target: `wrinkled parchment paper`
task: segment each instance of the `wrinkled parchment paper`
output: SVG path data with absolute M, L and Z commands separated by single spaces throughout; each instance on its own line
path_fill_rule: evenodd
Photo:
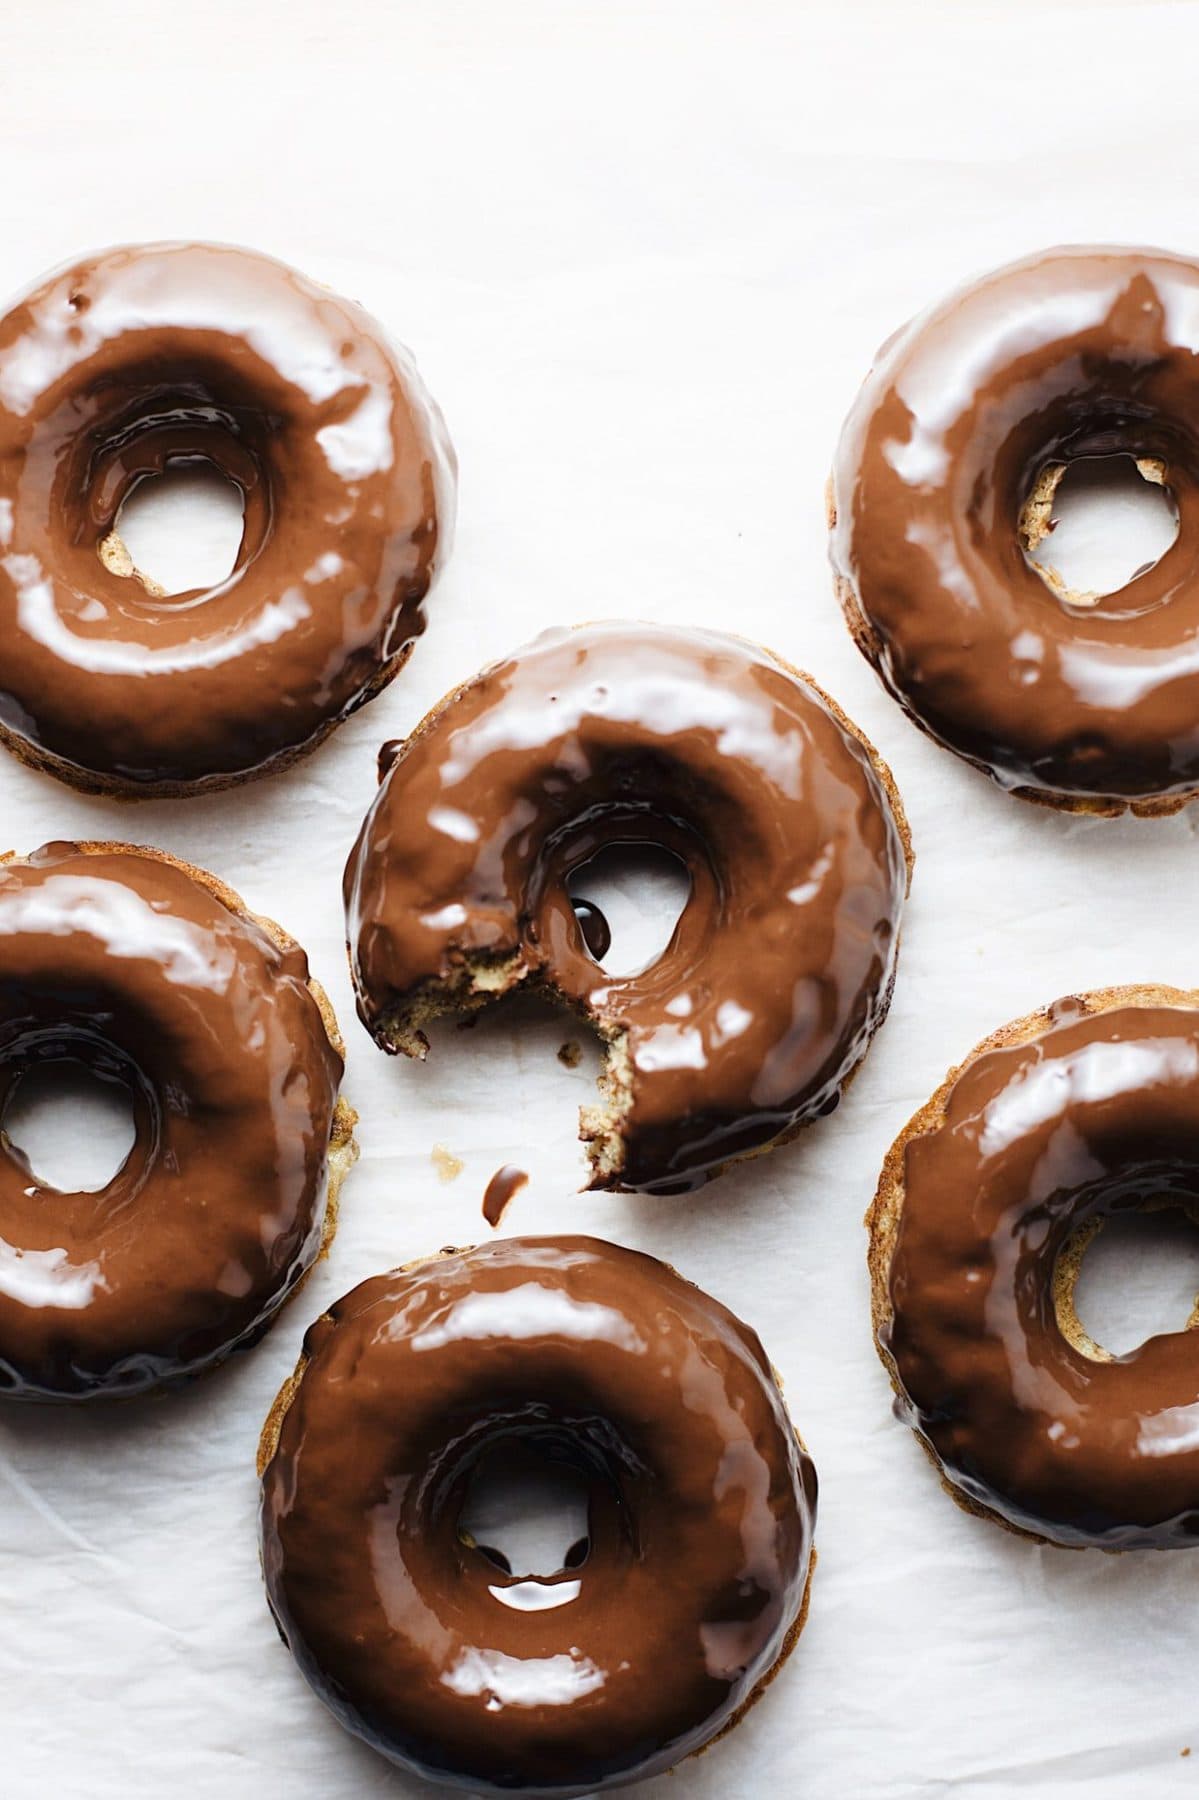
M 1198 9 L 1188 4 L 622 4 L 263 0 L 7 3 L 0 47 L 0 291 L 100 242 L 201 235 L 261 246 L 361 300 L 414 350 L 447 415 L 462 463 L 459 543 L 411 665 L 394 687 L 292 775 L 207 801 L 128 807 L 87 800 L 0 758 L 4 847 L 75 835 L 154 841 L 216 870 L 301 937 L 342 1015 L 362 1147 L 332 1255 L 262 1347 L 181 1397 L 107 1413 L 0 1411 L 0 1787 L 7 1800 L 254 1800 L 263 1795 L 369 1800 L 426 1794 L 345 1735 L 309 1694 L 275 1636 L 258 1582 L 253 1454 L 260 1423 L 311 1316 L 360 1279 L 444 1243 L 478 1240 L 485 1180 L 508 1160 L 532 1171 L 503 1230 L 591 1229 L 666 1256 L 754 1322 L 778 1366 L 823 1480 L 811 1621 L 790 1667 L 740 1731 L 647 1797 L 830 1800 L 1155 1799 L 1199 1792 L 1199 1558 L 1041 1551 L 963 1515 L 944 1497 L 910 1434 L 894 1421 L 869 1332 L 862 1218 L 885 1147 L 948 1066 L 992 1026 L 1062 992 L 1119 981 L 1199 982 L 1197 814 L 1149 824 L 1069 821 L 1015 803 L 921 739 L 878 688 L 842 628 L 826 570 L 822 489 L 840 421 L 878 343 L 912 312 L 966 275 L 1055 240 L 1123 240 L 1199 250 Z M 592 1079 L 554 1056 L 574 1026 L 517 1016 L 439 1035 L 426 1067 L 401 1066 L 375 1052 L 353 1016 L 342 947 L 339 872 L 374 785 L 374 751 L 474 668 L 552 624 L 620 614 L 735 627 L 816 673 L 890 757 L 910 813 L 919 858 L 893 1014 L 844 1106 L 800 1142 L 682 1202 L 583 1197 L 574 1114 Z M 447 1184 L 430 1156 L 439 1143 L 464 1165 Z

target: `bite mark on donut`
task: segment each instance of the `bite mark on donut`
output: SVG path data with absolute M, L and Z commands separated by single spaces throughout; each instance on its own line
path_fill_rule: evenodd
M 580 1133 L 591 1169 L 592 1187 L 605 1188 L 617 1181 L 623 1170 L 625 1159 L 624 1123 L 633 1106 L 634 1094 L 634 1071 L 627 1033 L 617 1028 L 599 1029 L 605 1056 L 596 1082 L 602 1097 L 600 1102 L 579 1109 Z
M 621 1181 L 627 1160 L 626 1122 L 634 1107 L 636 1073 L 627 1030 L 619 1021 L 598 1016 L 558 989 L 545 969 L 530 966 L 521 948 L 502 954 L 457 952 L 460 959 L 449 971 L 397 998 L 366 1023 L 372 1037 L 386 1052 L 426 1061 L 430 1047 L 426 1026 L 449 1015 L 468 1027 L 485 1007 L 518 989 L 541 997 L 579 1018 L 598 1037 L 603 1059 L 595 1081 L 601 1100 L 579 1109 L 579 1132 L 591 1174 L 584 1191 L 632 1191 Z M 764 656 L 813 693 L 841 729 L 859 746 L 882 790 L 900 840 L 905 866 L 904 897 L 910 893 L 915 854 L 908 818 L 892 770 L 872 742 L 812 674 L 744 637 L 728 636 Z M 394 765 L 474 684 L 470 680 L 447 692 L 405 739 L 384 743 L 379 752 L 379 781 L 384 781 Z M 790 1143 L 824 1113 L 805 1113 L 774 1136 L 706 1167 L 702 1180 L 711 1181 L 739 1162 L 752 1161 Z M 861 1068 L 867 1049 L 889 1013 L 897 966 L 897 953 L 864 1047 L 840 1081 L 832 1105 L 842 1099 Z M 574 1068 L 580 1060 L 578 1044 L 568 1044 L 556 1054 L 565 1067 Z M 852 589 L 837 587 L 848 612 Z M 834 508 L 831 476 L 826 491 L 827 506 Z M 351 973 L 358 986 L 351 949 Z
M 580 1009 L 557 989 L 542 970 L 532 971 L 520 950 L 501 957 L 470 956 L 440 981 L 429 982 L 391 1007 L 371 1030 L 386 1050 L 424 1061 L 430 1050 L 427 1027 L 443 1016 L 467 1018 L 520 989 L 573 1012 L 598 1036 L 604 1057 L 596 1083 L 602 1099 L 579 1109 L 579 1133 L 589 1163 L 591 1188 L 606 1188 L 618 1179 L 625 1164 L 624 1123 L 634 1104 L 634 1069 L 625 1028 Z

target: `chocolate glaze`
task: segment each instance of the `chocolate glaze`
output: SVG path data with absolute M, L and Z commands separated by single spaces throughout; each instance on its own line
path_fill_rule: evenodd
M 584 898 L 573 898 L 572 907 L 579 922 L 582 939 L 589 953 L 596 962 L 601 962 L 611 946 L 611 930 L 605 915 L 596 904 Z
M 1028 1041 L 987 1052 L 966 1064 L 939 1106 L 937 1120 L 905 1144 L 903 1203 L 887 1281 L 891 1319 L 880 1331 L 880 1344 L 893 1364 L 906 1415 L 962 1494 L 1018 1526 L 1064 1545 L 1187 1547 L 1199 1538 L 1199 1335 L 1187 1330 L 1154 1336 L 1130 1354 L 1095 1360 L 1064 1335 L 1057 1322 L 1053 1276 L 1059 1252 L 1086 1223 L 1169 1197 L 1193 1206 L 1199 1181 L 1199 1010 L 1183 1005 L 1120 1005 L 1085 1017 L 1076 1012 Z
M 413 1048 L 392 1039 L 397 1015 L 417 1017 L 430 996 L 469 1001 L 467 959 L 492 971 L 492 986 L 539 985 L 589 1017 L 605 1039 L 628 1038 L 633 1102 L 623 1121 L 624 1163 L 617 1177 L 596 1169 L 591 1185 L 677 1190 L 700 1183 L 732 1157 L 767 1143 L 830 1107 L 887 1011 L 906 876 L 904 839 L 879 768 L 842 716 L 805 680 L 745 642 L 715 633 L 612 623 L 549 633 L 456 690 L 391 759 L 346 869 L 347 930 L 360 1017 L 384 1048 Z M 655 842 L 678 854 L 689 870 L 693 891 L 663 955 L 646 969 L 623 978 L 598 970 L 568 892 L 568 878 L 603 846 Z
M 512 1164 L 505 1164 L 494 1173 L 487 1184 L 482 1205 L 483 1217 L 493 1229 L 498 1227 L 509 1204 L 514 1197 L 530 1180 L 527 1172 Z
M 270 1607 L 306 1678 L 343 1724 L 408 1769 L 473 1792 L 571 1796 L 624 1784 L 672 1766 L 732 1721 L 792 1643 L 805 1601 L 816 1496 L 815 1470 L 796 1438 L 759 1339 L 722 1306 L 654 1259 L 591 1238 L 520 1238 L 422 1263 L 364 1283 L 308 1330 L 299 1384 L 265 1434 L 261 1543 Z M 505 1439 L 580 1468 L 591 1485 L 587 1555 L 581 1564 L 538 1579 L 508 1577 L 457 1528 L 473 1468 Z
M 52 275 L 9 309 L 0 324 L 0 726 L 21 754 L 74 783 L 144 794 L 185 791 L 251 776 L 311 745 L 394 674 L 423 625 L 422 601 L 448 548 L 453 510 L 453 456 L 440 419 L 410 363 L 364 311 L 266 256 L 211 244 L 161 244 L 109 250 Z M 157 598 L 135 577 L 112 573 L 97 552 L 137 483 L 179 464 L 210 464 L 242 490 L 245 528 L 234 572 L 214 588 Z
M 308 986 L 306 957 L 297 946 L 282 947 L 184 867 L 130 847 L 57 844 L 0 867 L 0 1119 L 25 1070 L 46 1063 L 76 1062 L 128 1090 L 137 1138 L 122 1168 L 100 1192 L 67 1193 L 41 1187 L 24 1157 L 0 1131 L 0 1391 L 16 1399 L 80 1399 L 129 1395 L 197 1371 L 260 1331 L 315 1258 L 322 1238 L 326 1160 L 342 1065 Z
M 846 422 L 834 468 L 832 560 L 851 627 L 888 689 L 925 731 L 1009 788 L 1074 803 L 1134 801 L 1188 793 L 1199 784 L 1199 263 L 1157 251 L 1067 248 L 1019 262 L 965 288 L 898 333 L 881 352 Z M 1022 508 L 1046 465 L 1121 452 L 1162 460 L 1181 523 L 1177 540 L 1153 567 L 1092 606 L 1059 599 L 1026 559 L 1016 531 Z

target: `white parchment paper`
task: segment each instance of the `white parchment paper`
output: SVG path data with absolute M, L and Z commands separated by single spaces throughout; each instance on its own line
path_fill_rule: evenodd
M 1151 824 L 1068 821 L 1015 803 L 920 738 L 883 694 L 845 635 L 826 572 L 822 489 L 838 427 L 877 344 L 913 311 L 968 274 L 1056 240 L 1140 241 L 1199 251 L 1198 8 L 1185 4 L 661 4 L 364 0 L 180 0 L 0 0 L 0 291 L 100 242 L 206 236 L 261 246 L 361 300 L 413 349 L 449 420 L 462 463 L 459 544 L 410 667 L 393 688 L 292 775 L 206 801 L 125 808 L 86 799 L 0 759 L 0 838 L 20 849 L 72 834 L 153 841 L 214 869 L 303 940 L 344 1021 L 362 1147 L 333 1254 L 263 1346 L 181 1397 L 111 1412 L 0 1411 L 0 1792 L 9 1800 L 256 1800 L 259 1795 L 368 1800 L 426 1794 L 342 1733 L 310 1695 L 275 1636 L 258 1582 L 253 1455 L 260 1423 L 311 1316 L 362 1278 L 444 1243 L 478 1240 L 485 1179 L 506 1160 L 532 1170 L 504 1231 L 587 1229 L 663 1254 L 754 1322 L 777 1364 L 823 1480 L 811 1622 L 786 1673 L 731 1739 L 646 1794 L 820 1800 L 1154 1799 L 1199 1792 L 1199 1557 L 1039 1551 L 953 1508 L 891 1408 L 870 1338 L 862 1218 L 886 1145 L 955 1059 L 992 1026 L 1063 992 L 1124 980 L 1199 984 L 1197 814 Z M 811 669 L 891 759 L 910 813 L 919 858 L 892 1017 L 843 1108 L 794 1146 L 677 1203 L 581 1196 L 574 1113 L 592 1078 L 555 1060 L 568 1028 L 516 1015 L 439 1037 L 426 1067 L 401 1066 L 376 1053 L 354 1018 L 342 948 L 340 869 L 374 786 L 374 753 L 460 678 L 550 624 L 621 614 L 734 627 Z M 463 1160 L 457 1181 L 439 1180 L 434 1144 Z

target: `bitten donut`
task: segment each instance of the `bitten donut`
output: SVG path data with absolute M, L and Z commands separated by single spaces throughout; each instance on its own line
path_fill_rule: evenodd
M 0 740 L 22 759 L 82 789 L 134 796 L 188 793 L 228 785 L 282 766 L 308 749 L 398 672 L 423 624 L 422 601 L 447 550 L 452 522 L 454 459 L 439 416 L 410 363 L 363 310 L 266 256 L 218 245 L 169 243 L 111 249 L 56 273 L 10 307 L 0 324 Z M 215 587 L 167 596 L 135 568 L 116 530 L 122 502 L 146 478 L 186 465 L 209 465 L 236 486 L 244 502 L 244 531 L 234 570 Z
M 1046 1542 L 1111 1549 L 1193 1546 L 1199 1538 L 1199 1335 L 1191 1328 L 1155 1336 L 1127 1355 L 1114 1356 L 1093 1342 L 1079 1323 L 1072 1297 L 1085 1245 L 1109 1216 L 1165 1204 L 1193 1212 L 1199 1185 L 1199 994 L 1158 987 L 1130 987 L 1073 997 L 998 1031 L 972 1052 L 904 1131 L 889 1155 L 869 1220 L 876 1338 L 905 1414 L 960 1504 Z
M 0 864 L 0 1125 L 25 1073 L 44 1064 L 79 1064 L 128 1093 L 136 1132 L 134 1147 L 112 1180 L 99 1192 L 62 1192 L 43 1186 L 27 1160 L 0 1129 L 0 1394 L 27 1400 L 82 1400 L 131 1395 L 196 1373 L 257 1336 L 304 1275 L 332 1231 L 338 1187 L 354 1156 L 352 1111 L 338 1097 L 343 1050 L 333 1015 L 298 946 L 275 925 L 248 913 L 236 895 L 209 875 L 155 851 L 117 844 L 56 844 Z
M 888 1009 L 908 866 L 907 826 L 888 770 L 830 699 L 767 652 L 725 635 L 622 622 L 550 632 L 454 691 L 403 744 L 384 750 L 380 785 L 344 877 L 349 948 L 360 1017 L 383 1048 L 423 1057 L 425 1023 L 442 1012 L 473 1009 L 522 985 L 552 995 L 591 1022 L 606 1046 L 605 1102 L 582 1112 L 593 1187 L 675 1191 L 701 1184 L 733 1160 L 781 1140 L 833 1105 Z M 660 844 L 678 855 L 690 875 L 691 896 L 660 959 L 631 977 L 606 975 L 591 952 L 605 935 L 572 908 L 567 881 L 609 844 Z
M 853 635 L 891 693 L 926 733 L 1016 793 L 1063 809 L 1103 814 L 1171 812 L 1199 790 L 1199 456 L 1193 425 L 1199 405 L 1199 262 L 1152 250 L 1064 248 L 1029 258 L 977 281 L 916 319 L 883 347 L 845 425 L 833 473 L 831 553 L 837 585 Z M 1178 509 L 1178 539 L 1156 564 L 1105 596 L 1071 592 L 1058 577 L 1043 578 L 1026 554 L 1049 530 L 1054 489 L 1066 467 L 1080 459 L 1118 453 L 1134 458 L 1146 479 L 1164 484 Z
M 587 1237 L 514 1239 L 433 1259 L 363 1283 L 309 1329 L 299 1367 L 272 1410 L 261 1444 L 263 1565 L 271 1610 L 306 1679 L 344 1725 L 405 1768 L 474 1793 L 570 1796 L 606 1790 L 669 1768 L 736 1722 L 794 1647 L 806 1613 L 817 1483 L 757 1336 L 724 1307 L 653 1258 Z M 505 1441 L 581 1472 L 589 1487 L 588 1537 L 569 1568 L 537 1578 L 514 1575 L 460 1526 L 473 1470 Z

